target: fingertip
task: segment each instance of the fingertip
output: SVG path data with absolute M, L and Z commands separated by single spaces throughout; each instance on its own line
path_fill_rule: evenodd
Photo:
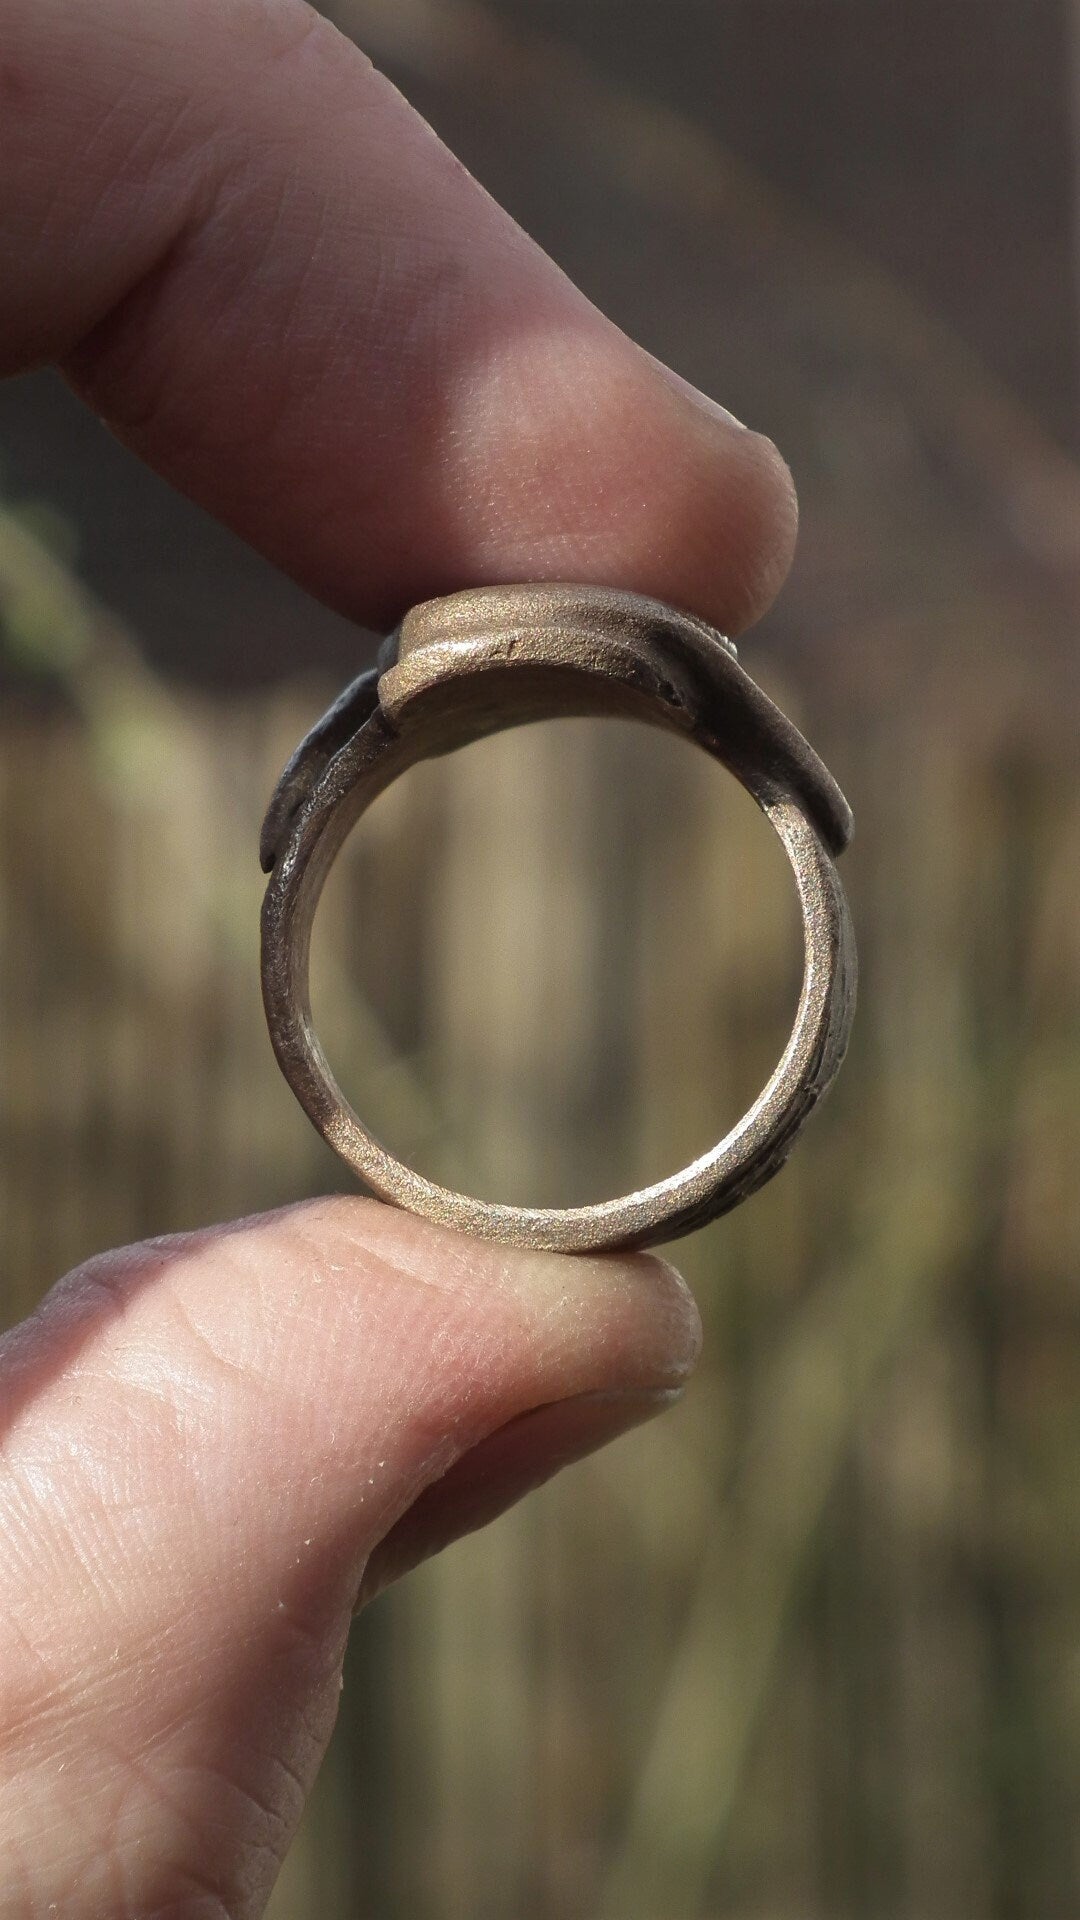
M 35 244 L 19 258 L 16 302 L 0 303 L 0 362 L 5 328 L 40 352 L 56 353 L 77 390 L 149 462 L 321 597 L 364 624 L 389 627 L 416 601 L 482 583 L 561 579 L 633 589 L 676 604 L 729 632 L 740 632 L 767 608 L 789 569 L 797 520 L 790 476 L 774 447 L 657 363 L 610 323 L 479 188 L 352 45 L 296 0 L 156 12 L 151 31 L 137 0 L 112 0 L 95 26 L 53 0 L 22 51 L 56 93 L 51 119 L 15 130 L 14 171 L 31 186 L 24 219 Z M 121 73 L 124 109 L 111 107 Z
M 750 525 L 745 549 L 746 563 L 736 583 L 743 597 L 737 598 L 726 631 L 735 636 L 756 622 L 770 608 L 787 579 L 795 555 L 799 522 L 798 498 L 792 471 L 772 440 L 765 435 L 750 434 L 745 475 L 745 509 Z
M 566 580 L 633 590 L 683 608 L 729 634 L 741 632 L 764 613 L 782 586 L 793 557 L 799 515 L 792 475 L 771 439 L 754 432 L 627 339 L 573 294 L 468 365 L 447 386 L 448 455 L 429 476 L 424 518 L 432 572 L 423 598 L 468 584 Z M 422 539 L 409 547 L 411 570 L 425 550 Z
M 658 1366 L 656 1379 L 648 1384 L 656 1391 L 681 1391 L 695 1368 L 701 1353 L 703 1332 L 700 1310 L 691 1288 L 679 1270 L 667 1259 L 652 1253 L 641 1253 L 630 1256 L 606 1256 L 610 1259 L 620 1259 L 647 1301 Z
M 745 630 L 768 610 L 786 580 L 794 557 L 799 521 L 798 497 L 792 472 L 773 440 L 757 431 L 654 355 L 642 354 L 654 373 L 678 400 L 685 432 L 696 442 L 704 470 L 698 477 L 705 501 L 716 501 L 720 509 L 714 526 L 701 528 L 699 604 L 691 609 L 710 619 L 730 636 Z M 723 536 L 718 546 L 714 535 L 722 528 Z
M 660 595 L 700 615 L 730 637 L 742 633 L 768 611 L 788 576 L 794 555 L 798 529 L 798 501 L 792 472 L 771 438 L 742 424 L 711 398 L 663 368 L 661 379 L 673 396 L 675 416 L 669 428 L 673 450 L 667 466 L 675 496 L 667 512 L 682 534 L 663 555 L 670 577 Z
M 561 1368 L 566 1392 L 681 1388 L 697 1363 L 702 1337 L 700 1314 L 689 1286 L 671 1262 L 653 1253 L 575 1255 L 511 1247 L 434 1224 L 414 1214 L 360 1195 L 340 1195 L 302 1202 L 252 1225 L 304 1252 L 300 1261 L 317 1285 L 326 1272 L 348 1293 L 361 1286 L 372 1302 L 382 1296 L 400 1303 L 401 1339 L 415 1341 L 414 1364 L 420 1364 L 422 1339 L 450 1319 L 469 1330 L 474 1357 L 487 1339 L 495 1357 L 508 1366 L 511 1354 L 525 1410 L 531 1393 L 522 1382 L 540 1368 L 544 1375 L 544 1397 L 553 1398 Z

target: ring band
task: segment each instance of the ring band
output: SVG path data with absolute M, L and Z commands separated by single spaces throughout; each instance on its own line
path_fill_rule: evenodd
M 481 588 L 414 607 L 384 646 L 376 667 L 349 686 L 292 756 L 270 803 L 259 849 L 268 881 L 262 916 L 262 986 L 270 1037 L 282 1071 L 317 1130 L 375 1195 L 445 1225 L 518 1246 L 569 1251 L 638 1248 L 680 1236 L 736 1205 L 776 1173 L 842 1062 L 854 1008 L 857 958 L 850 918 L 834 860 L 851 838 L 852 815 L 842 793 L 808 743 L 740 667 L 732 645 L 702 621 L 640 596 L 594 587 L 548 585 Z M 793 868 L 804 928 L 804 979 L 792 1035 L 768 1084 L 738 1124 L 711 1151 L 667 1179 L 612 1201 L 564 1209 L 535 1209 L 483 1202 L 430 1182 L 394 1156 L 365 1128 L 339 1089 L 312 1027 L 308 979 L 311 929 L 325 878 L 350 829 L 381 792 L 415 763 L 528 721 L 589 714 L 635 718 L 688 737 L 729 768 L 768 816 Z

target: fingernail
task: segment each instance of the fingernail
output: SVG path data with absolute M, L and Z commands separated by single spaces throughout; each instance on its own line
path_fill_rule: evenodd
M 536 1483 L 676 1403 L 683 1396 L 683 1387 L 608 1390 L 584 1393 L 534 1409 L 507 1424 L 478 1447 L 469 1458 L 492 1451 L 479 1465 L 479 1476 L 490 1482 L 511 1466 L 527 1475 L 530 1461 L 534 1464 L 537 1475 Z
M 746 433 L 751 430 L 744 423 L 710 396 L 694 386 L 664 362 L 649 353 L 647 357 L 668 384 L 699 409 L 731 429 Z
M 459 1459 L 441 1479 L 427 1488 L 374 1551 L 367 1566 L 357 1603 L 360 1607 L 390 1583 L 455 1540 L 487 1524 L 561 1470 L 679 1401 L 682 1387 L 588 1392 L 536 1408 L 507 1423 Z

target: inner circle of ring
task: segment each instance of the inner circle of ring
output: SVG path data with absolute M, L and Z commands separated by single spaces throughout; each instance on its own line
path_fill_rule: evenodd
M 801 993 L 791 1035 L 774 1072 L 745 1115 L 711 1150 L 673 1175 L 613 1200 L 567 1208 L 529 1208 L 479 1200 L 430 1181 L 395 1156 L 365 1127 L 337 1083 L 313 1028 L 309 987 L 310 936 L 325 879 L 344 838 L 377 796 L 422 755 L 409 754 L 394 766 L 396 738 L 386 735 L 357 778 L 343 780 L 332 763 L 289 833 L 270 879 L 263 911 L 263 994 L 275 1054 L 297 1098 L 324 1139 L 378 1197 L 457 1230 L 522 1247 L 574 1252 L 639 1248 L 677 1237 L 738 1204 L 782 1166 L 802 1124 L 830 1083 L 843 1056 L 851 1014 L 853 943 L 845 897 L 831 856 L 798 798 L 789 792 L 760 803 L 780 840 L 794 874 L 803 923 L 804 959 Z M 729 768 L 750 793 L 754 789 L 738 768 Z

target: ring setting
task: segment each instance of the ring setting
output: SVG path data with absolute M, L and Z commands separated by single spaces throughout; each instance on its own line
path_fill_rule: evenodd
M 269 877 L 262 913 L 262 988 L 270 1038 L 283 1073 L 319 1133 L 373 1193 L 441 1224 L 511 1244 L 569 1252 L 638 1248 L 677 1238 L 738 1204 L 780 1169 L 803 1125 L 832 1082 L 844 1056 L 854 1009 L 857 959 L 850 917 L 835 862 L 852 835 L 852 815 L 844 796 L 809 744 L 739 665 L 733 645 L 701 620 L 642 596 L 605 588 L 559 584 L 477 588 L 414 607 L 382 647 L 376 666 L 353 682 L 300 744 L 275 789 L 263 827 L 259 854 Z M 674 1175 L 614 1200 L 562 1209 L 516 1207 L 476 1199 L 433 1183 L 397 1158 L 366 1128 L 338 1086 L 312 1025 L 308 976 L 311 930 L 325 878 L 349 831 L 380 793 L 417 762 L 526 722 L 588 714 L 633 718 L 687 737 L 727 767 L 766 812 L 792 867 L 803 919 L 803 983 L 791 1038 L 764 1089 L 736 1126 L 708 1152 Z

